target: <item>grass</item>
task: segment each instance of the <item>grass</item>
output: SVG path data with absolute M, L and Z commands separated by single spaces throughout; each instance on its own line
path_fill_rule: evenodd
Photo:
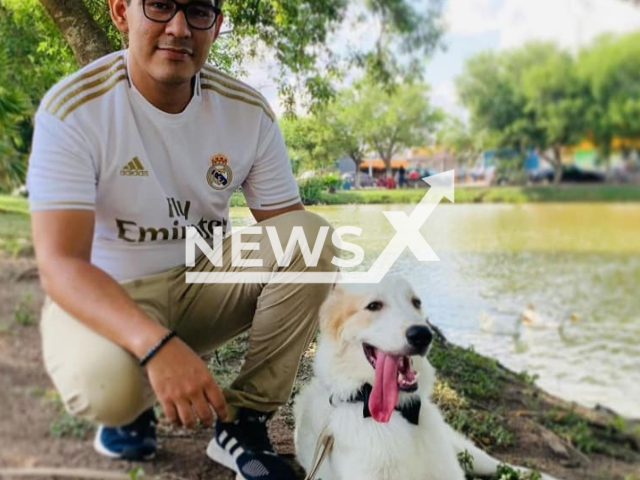
M 27 200 L 21 197 L 4 196 L 0 195 L 0 251 L 4 251 L 13 256 L 16 256 L 31 249 L 31 228 Z
M 586 454 L 599 453 L 615 458 L 631 461 L 638 461 L 637 453 L 638 445 L 626 434 L 630 431 L 622 417 L 614 417 L 608 426 L 603 427 L 594 426 L 573 410 L 555 408 L 547 412 L 542 419 L 542 423 L 548 428 L 567 441 L 576 448 Z
M 7 213 L 19 214 L 28 215 L 28 202 L 26 198 L 13 196 L 4 195 L 0 195 L 0 214 Z
M 14 309 L 13 314 L 14 322 L 17 324 L 25 327 L 33 324 L 35 317 L 35 313 L 31 306 L 32 298 L 30 294 L 26 292 L 20 300 Z
M 58 393 L 54 390 L 47 390 L 43 391 L 34 391 L 33 395 L 37 397 L 42 397 L 48 402 L 53 405 L 57 411 L 57 415 L 50 424 L 49 433 L 53 436 L 59 438 L 74 438 L 80 440 L 86 439 L 89 433 L 93 431 L 95 427 L 90 423 L 80 418 L 70 415 L 65 409 L 62 401 Z
M 489 408 L 489 406 L 500 398 L 504 381 L 504 374 L 500 369 L 496 361 L 478 354 L 473 350 L 444 344 L 437 338 L 430 351 L 429 359 L 438 373 L 438 380 L 435 386 L 433 397 L 449 424 L 486 448 L 509 446 L 513 444 L 514 434 L 505 427 L 506 422 L 499 408 Z
M 640 202 L 640 186 L 631 185 L 591 185 L 585 186 L 579 185 L 563 186 L 558 187 L 550 186 L 520 187 L 512 186 L 494 187 L 456 186 L 455 193 L 455 203 L 531 203 L 554 202 Z M 415 189 L 387 190 L 374 189 L 355 191 L 339 191 L 333 194 L 323 192 L 320 199 L 320 203 L 329 205 L 352 204 L 363 204 L 418 203 L 426 193 L 426 189 Z
M 547 186 L 520 187 L 514 186 L 494 186 L 490 187 L 476 186 L 456 186 L 455 193 L 455 203 L 506 203 L 511 204 L 557 202 L 640 202 L 640 186 L 632 185 L 564 185 L 559 187 Z M 339 191 L 335 193 L 321 192 L 316 203 L 324 205 L 369 204 L 417 204 L 423 197 L 428 189 L 398 189 L 394 190 L 376 189 L 369 189 L 345 191 Z M 246 207 L 246 201 L 239 190 L 231 196 L 231 207 Z

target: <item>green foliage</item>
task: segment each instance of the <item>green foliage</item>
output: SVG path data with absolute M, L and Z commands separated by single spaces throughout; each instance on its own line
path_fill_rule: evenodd
M 70 50 L 46 13 L 37 0 L 0 0 L 0 82 L 0 192 L 7 192 L 24 183 L 27 157 L 33 129 L 31 117 L 45 92 L 58 80 L 72 71 L 77 67 Z
M 542 475 L 537 471 L 532 471 L 524 473 L 506 464 L 500 464 L 493 475 L 488 480 L 542 480 Z M 466 450 L 458 454 L 458 461 L 465 472 L 467 480 L 480 480 L 472 474 L 473 470 L 474 460 L 473 456 Z M 482 479 L 487 480 L 487 476 Z
M 536 148 L 543 157 L 556 168 L 556 180 L 560 180 L 561 168 L 560 147 L 576 145 L 584 136 L 589 136 L 598 147 L 601 159 L 608 161 L 614 138 L 640 139 L 640 32 L 617 37 L 609 36 L 601 38 L 575 56 L 549 43 L 531 43 L 519 49 L 497 53 L 493 52 L 483 53 L 469 60 L 456 83 L 461 102 L 470 110 L 473 134 L 485 134 L 485 148 L 512 148 L 524 154 L 529 148 Z
M 283 127 L 294 165 L 303 164 L 316 168 L 328 165 L 343 155 L 347 155 L 358 167 L 368 151 L 375 151 L 389 166 L 392 157 L 401 150 L 413 146 L 426 144 L 437 123 L 441 117 L 440 113 L 431 107 L 427 95 L 429 87 L 420 83 L 402 83 L 391 89 L 386 89 L 374 83 L 368 78 L 355 83 L 355 87 L 341 90 L 333 101 L 314 110 L 313 116 L 285 120 Z
M 322 194 L 326 189 L 324 180 L 320 177 L 310 177 L 312 178 L 305 179 L 298 182 L 300 196 L 304 205 L 315 205 L 321 202 Z
M 480 154 L 485 143 L 482 135 L 473 134 L 470 129 L 466 124 L 456 117 L 448 116 L 443 121 L 436 134 L 436 144 L 444 147 L 453 155 L 460 166 L 470 167 Z
M 458 453 L 457 457 L 460 465 L 466 473 L 473 472 L 474 463 L 474 459 L 472 455 L 466 450 Z
M 13 257 L 25 252 L 31 248 L 31 236 L 30 219 L 26 199 L 19 197 L 12 197 L 0 195 L 0 251 L 4 251 Z
M 576 144 L 586 132 L 585 115 L 588 99 L 585 88 L 576 75 L 573 57 L 549 43 L 531 43 L 519 49 L 500 53 L 485 53 L 473 58 L 466 64 L 464 73 L 457 81 L 458 92 L 463 103 L 470 110 L 473 129 L 477 132 L 486 132 L 494 142 L 493 147 L 516 149 L 523 157 L 529 148 L 536 147 L 542 156 L 559 170 L 561 162 L 560 146 Z
M 337 190 L 341 185 L 341 178 L 338 172 L 332 172 L 325 175 L 321 177 L 324 187 L 330 191 L 335 193 L 336 188 Z
M 614 448 L 612 443 L 608 438 L 620 438 L 622 433 L 627 430 L 624 422 L 614 421 L 603 431 L 600 429 L 594 429 L 587 421 L 587 420 L 574 411 L 569 411 L 558 409 L 553 409 L 543 419 L 543 423 L 550 429 L 581 451 L 588 454 L 593 453 L 601 453 L 611 456 L 625 458 L 627 454 L 623 449 Z
M 287 116 L 280 123 L 294 173 L 298 173 L 303 170 L 328 168 L 332 165 L 341 153 L 331 139 L 327 125 L 319 116 Z
M 71 415 L 64 411 L 60 411 L 57 417 L 52 422 L 50 426 L 50 432 L 54 437 L 63 438 L 74 438 L 80 440 L 84 440 L 93 429 L 93 426 L 89 423 L 77 417 Z
M 118 50 L 124 47 L 126 42 L 124 37 L 116 28 L 111 19 L 109 11 L 107 7 L 108 5 L 106 0 L 82 0 L 93 17 L 102 30 L 106 33 L 108 39 L 114 50 Z
M 364 70 L 379 81 L 390 84 L 396 79 L 416 76 L 421 72 L 426 60 L 436 47 L 443 32 L 441 21 L 442 0 L 429 0 L 420 4 L 407 0 L 367 0 L 354 18 L 347 0 L 279 0 L 261 1 L 227 0 L 223 8 L 226 20 L 224 31 L 211 53 L 211 60 L 226 71 L 242 71 L 246 61 L 256 57 L 270 58 L 278 72 L 274 79 L 291 112 L 295 111 L 295 105 L 301 101 L 308 106 L 328 100 L 334 93 L 333 83 L 352 71 L 354 67 Z M 352 23 L 359 24 L 366 22 L 379 26 L 375 47 L 351 45 L 340 54 L 330 47 L 341 28 L 347 28 Z M 101 29 L 105 31 L 115 50 L 123 42 L 108 20 L 108 4 L 103 0 L 74 0 L 86 4 Z M 402 54 L 402 61 L 397 61 L 398 54 Z
M 91 424 L 81 418 L 70 415 L 65 409 L 59 394 L 55 390 L 50 390 L 45 393 L 45 399 L 53 405 L 57 411 L 57 415 L 50 425 L 50 434 L 59 438 L 74 438 L 80 440 L 84 440 L 87 436 L 94 428 Z
M 472 349 L 465 349 L 449 345 L 445 347 L 436 341 L 431 349 L 429 357 L 432 364 L 437 371 L 439 379 L 435 388 L 433 398 L 449 424 L 454 428 L 486 447 L 505 446 L 511 445 L 514 440 L 513 434 L 504 427 L 505 421 L 498 412 L 486 410 L 487 406 L 478 409 L 478 405 L 486 405 L 499 398 L 503 383 L 501 374 L 496 361 L 476 354 Z
M 31 294 L 27 293 L 20 300 L 14 309 L 13 314 L 14 322 L 22 326 L 29 326 L 33 323 L 34 317 L 34 312 L 31 306 L 32 300 Z
M 141 467 L 131 468 L 127 473 L 127 476 L 132 480 L 137 480 L 143 478 L 145 475 L 144 469 Z
M 392 158 L 403 149 L 427 144 L 437 125 L 443 117 L 442 113 L 431 106 L 427 95 L 429 90 L 427 85 L 420 83 L 404 83 L 390 90 L 367 80 L 357 83 L 356 87 L 360 93 L 360 109 L 366 142 L 370 149 L 376 152 L 385 163 L 389 175 L 391 170 L 390 163 Z
M 224 387 L 230 385 L 237 375 L 246 353 L 248 345 L 248 334 L 246 333 L 237 337 L 216 350 L 214 357 L 209 360 L 208 367 L 218 383 Z
M 11 86 L 4 87 L 0 86 L 0 192 L 8 192 L 22 184 L 26 173 L 26 148 L 24 131 L 31 110 L 28 98 L 18 90 Z M 0 69 L 8 63 L 0 53 Z
M 556 188 L 549 186 L 540 186 L 524 187 L 520 186 L 462 187 L 456 187 L 455 196 L 456 204 L 469 203 L 500 203 L 511 204 L 557 202 L 640 202 L 640 189 L 633 185 L 581 185 Z M 425 194 L 425 189 L 398 189 L 394 190 L 380 189 L 352 191 L 338 191 L 334 194 L 321 193 L 318 203 L 325 205 L 365 204 L 418 204 Z
M 287 104 L 293 107 L 300 93 L 305 93 L 308 105 L 328 100 L 333 94 L 332 82 L 356 67 L 369 72 L 371 76 L 382 82 L 391 83 L 394 78 L 415 75 L 435 48 L 442 33 L 442 27 L 439 22 L 442 4 L 441 0 L 430 0 L 419 5 L 414 2 L 403 0 L 368 0 L 355 20 L 355 24 L 367 22 L 381 25 L 379 32 L 371 32 L 378 37 L 375 48 L 350 45 L 346 54 L 340 55 L 329 46 L 333 36 L 352 19 L 348 17 L 349 2 L 342 0 L 272 0 L 268 2 L 251 2 L 228 0 L 225 9 L 234 36 L 243 39 L 244 43 L 238 42 L 247 53 L 266 50 L 272 52 L 279 66 L 279 74 L 276 79 L 282 94 L 288 99 Z M 396 59 L 398 53 L 402 53 L 405 61 L 399 63 Z
M 614 137 L 640 138 L 640 31 L 622 36 L 603 36 L 590 47 L 582 51 L 578 57 L 577 66 L 578 77 L 586 84 L 590 99 L 587 117 L 589 134 L 599 148 L 601 159 L 607 161 L 611 150 Z
M 495 360 L 477 354 L 472 348 L 466 349 L 453 346 L 447 349 L 441 348 L 437 344 L 431 349 L 429 359 L 432 364 L 442 377 L 455 379 L 456 383 L 460 385 L 462 389 L 461 393 L 475 400 L 487 400 L 499 398 L 501 390 L 501 373 Z

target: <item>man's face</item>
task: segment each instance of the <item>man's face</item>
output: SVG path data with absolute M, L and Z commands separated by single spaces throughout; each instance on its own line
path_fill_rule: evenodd
M 222 21 L 222 14 L 215 25 L 209 30 L 200 30 L 194 29 L 187 24 L 184 11 L 178 11 L 168 23 L 158 23 L 146 17 L 143 8 L 143 0 L 130 0 L 130 4 L 126 5 L 126 0 L 113 0 L 112 7 L 112 13 L 115 5 L 124 2 L 125 8 L 122 22 L 117 23 L 118 28 L 128 33 L 129 43 L 129 52 L 138 69 L 145 71 L 149 77 L 164 85 L 180 85 L 188 81 L 201 69 L 207 58 L 211 45 L 217 37 Z M 213 0 L 178 0 L 179 4 L 200 3 L 208 3 L 213 4 Z M 150 8 L 155 0 L 147 0 Z

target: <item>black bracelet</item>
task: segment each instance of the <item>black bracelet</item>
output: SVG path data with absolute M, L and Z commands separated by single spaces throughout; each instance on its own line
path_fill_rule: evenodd
M 140 367 L 144 367 L 163 346 L 177 334 L 176 332 L 172 330 L 164 337 L 153 347 L 149 351 L 143 358 L 139 360 Z

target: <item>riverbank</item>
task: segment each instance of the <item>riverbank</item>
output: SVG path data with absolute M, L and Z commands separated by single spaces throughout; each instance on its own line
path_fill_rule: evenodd
M 549 186 L 521 187 L 506 186 L 498 187 L 468 186 L 455 186 L 455 204 L 502 204 L 549 203 L 640 203 L 640 185 L 563 185 L 559 187 Z M 0 250 L 16 256 L 30 251 L 30 222 L 27 198 L 0 195 Z M 335 193 L 321 192 L 317 198 L 308 200 L 308 204 L 325 205 L 334 205 L 417 204 L 423 197 L 428 189 L 398 189 L 394 190 L 376 189 L 361 189 L 363 190 L 339 191 Z M 230 203 L 231 207 L 246 207 L 245 199 L 241 192 L 237 192 L 232 195 Z
M 551 396 L 537 387 L 532 376 L 511 372 L 496 361 L 455 346 L 439 335 L 429 357 L 439 376 L 434 398 L 450 423 L 501 460 L 547 471 L 564 480 L 640 480 L 640 433 L 638 423 L 626 420 L 606 410 L 587 409 Z M 161 425 L 159 430 L 160 452 L 154 462 L 140 463 L 114 461 L 95 455 L 91 446 L 94 427 L 67 415 L 42 365 L 38 320 L 38 310 L 43 298 L 33 258 L 11 259 L 0 255 L 0 403 L 7 406 L 0 432 L 0 477 L 3 467 L 45 473 L 53 468 L 86 469 L 119 478 L 193 480 L 204 478 L 232 480 L 234 475 L 205 459 L 204 451 L 212 433 L 204 428 L 193 432 Z M 247 339 L 245 334 L 206 358 L 217 380 L 226 386 L 237 374 L 246 351 Z M 275 418 L 270 428 L 276 449 L 293 461 L 291 401 Z M 311 376 L 312 347 L 304 357 L 294 390 L 294 395 Z M 502 477 L 515 480 L 515 476 Z
M 640 185 L 593 185 L 585 186 L 581 185 L 543 186 L 520 187 L 516 186 L 465 186 L 455 185 L 455 203 L 507 203 L 578 202 L 640 202 Z M 333 205 L 348 204 L 414 204 L 419 202 L 427 191 L 426 189 L 397 189 L 393 190 L 373 189 L 362 189 L 364 190 L 338 191 L 334 193 L 323 192 L 318 200 L 319 204 Z
M 567 202 L 640 202 L 640 185 L 568 185 L 554 186 L 550 185 L 538 186 L 481 186 L 455 185 L 455 203 L 536 203 Z M 415 189 L 411 188 L 389 190 L 388 189 L 339 190 L 334 193 L 322 192 L 318 198 L 318 204 L 332 205 L 351 204 L 411 204 L 419 202 L 426 192 L 426 188 Z M 28 213 L 28 207 L 26 198 L 0 195 L 0 213 Z M 246 203 L 242 194 L 238 191 L 231 196 L 231 207 L 247 207 Z

